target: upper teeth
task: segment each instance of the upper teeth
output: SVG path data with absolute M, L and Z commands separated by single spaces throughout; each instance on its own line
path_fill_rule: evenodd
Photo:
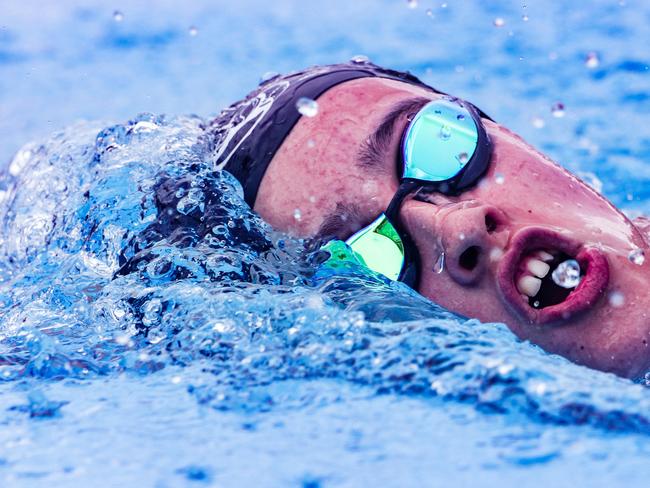
M 551 267 L 546 263 L 537 259 L 530 259 L 527 264 L 527 269 L 535 276 L 539 278 L 544 278 L 548 273 Z
M 526 268 L 530 274 L 525 274 L 518 279 L 517 286 L 519 292 L 530 297 L 536 296 L 540 289 L 542 283 L 541 279 L 545 277 L 550 272 L 550 266 L 542 260 L 534 258 L 530 258 L 526 264 Z M 538 256 L 543 259 L 550 257 L 551 260 L 553 256 L 541 250 L 538 254 Z

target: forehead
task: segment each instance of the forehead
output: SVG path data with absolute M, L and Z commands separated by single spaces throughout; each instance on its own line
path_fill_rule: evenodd
M 255 210 L 274 227 L 288 230 L 300 236 L 313 235 L 322 223 L 324 216 L 329 214 L 353 192 L 361 206 L 373 204 L 365 201 L 359 191 L 369 182 L 380 186 L 372 188 L 374 193 L 385 191 L 390 194 L 394 182 L 384 175 L 375 181 L 365 172 L 361 171 L 357 162 L 358 150 L 379 125 L 384 117 L 397 102 L 415 97 L 436 98 L 436 93 L 421 87 L 398 81 L 378 78 L 363 78 L 346 82 L 329 89 L 317 99 L 319 108 L 316 117 L 301 117 L 275 154 L 260 185 Z M 298 213 L 302 216 L 298 221 L 293 217 Z

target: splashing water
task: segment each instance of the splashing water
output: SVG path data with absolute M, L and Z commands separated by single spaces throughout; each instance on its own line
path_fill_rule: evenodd
M 414 398 L 440 398 L 472 405 L 481 410 L 521 416 L 536 424 L 590 424 L 593 428 L 650 434 L 649 397 L 623 380 L 575 366 L 516 340 L 504 325 L 459 319 L 399 283 L 390 282 L 355 264 L 346 264 L 334 272 L 317 267 L 323 256 L 298 241 L 273 231 L 243 203 L 240 185 L 227 173 L 214 170 L 215 150 L 198 117 L 169 118 L 145 114 L 125 123 L 103 128 L 95 124 L 80 124 L 40 144 L 24 147 L 1 182 L 5 192 L 1 204 L 0 317 L 0 375 L 6 388 L 28 381 L 36 390 L 62 379 L 88 385 L 121 384 L 124 375 L 184 388 L 197 403 L 218 411 L 252 414 L 331 403 L 343 394 L 339 385 L 333 394 L 325 386 L 303 395 L 306 382 L 293 393 L 289 382 L 333 380 L 366 388 L 374 395 L 389 393 Z M 80 401 L 63 390 L 38 392 L 15 404 L 15 413 L 52 422 L 70 415 L 69 407 Z M 514 464 L 523 458 L 512 452 Z M 445 269 L 442 255 L 438 269 Z

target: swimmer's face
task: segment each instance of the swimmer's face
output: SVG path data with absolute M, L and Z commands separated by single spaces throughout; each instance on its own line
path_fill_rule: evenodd
M 451 311 L 487 322 L 505 322 L 516 335 L 581 364 L 627 376 L 638 376 L 650 367 L 650 319 L 645 315 L 650 306 L 650 259 L 642 266 L 631 261 L 628 255 L 638 248 L 650 256 L 644 234 L 606 199 L 505 128 L 484 119 L 484 124 L 494 146 L 490 167 L 478 185 L 454 198 L 438 194 L 406 197 L 398 217 L 416 244 L 421 258 L 418 292 Z M 408 105 L 409 100 L 437 98 L 437 94 L 394 80 L 362 79 L 339 84 L 318 98 L 319 112 L 314 118 L 302 117 L 276 153 L 262 182 L 254 209 L 273 226 L 301 237 L 327 235 L 345 239 L 374 220 L 385 209 L 399 186 L 396 162 L 401 135 L 407 123 L 408 110 L 395 118 L 381 148 L 369 158 L 364 145 L 395 107 Z M 577 259 L 584 277 L 567 298 L 550 277 L 558 262 Z M 443 251 L 445 263 L 442 272 L 437 264 Z

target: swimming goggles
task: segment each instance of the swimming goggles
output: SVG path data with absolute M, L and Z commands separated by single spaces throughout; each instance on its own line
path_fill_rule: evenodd
M 457 195 L 475 185 L 488 168 L 492 152 L 492 145 L 482 124 L 479 110 L 470 103 L 451 97 L 443 97 L 427 103 L 410 121 L 403 135 L 397 163 L 401 174 L 399 187 L 386 210 L 370 224 L 357 232 L 345 241 L 355 258 L 368 268 L 393 280 L 401 281 L 415 289 L 418 283 L 419 253 L 411 238 L 399 221 L 398 214 L 405 197 L 417 190 L 441 193 L 447 195 Z M 343 256 L 340 241 L 331 241 L 322 248 L 330 253 L 329 264 Z

